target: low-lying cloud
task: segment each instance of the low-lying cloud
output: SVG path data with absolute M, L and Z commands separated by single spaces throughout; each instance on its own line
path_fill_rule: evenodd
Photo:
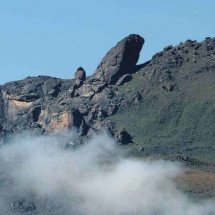
M 184 170 L 179 165 L 171 162 L 161 161 L 151 161 L 126 158 L 111 138 L 105 133 L 96 135 L 87 143 L 77 147 L 73 147 L 73 142 L 74 132 L 65 132 L 44 136 L 22 135 L 18 136 L 8 144 L 0 148 L 0 214 L 44 214 L 68 215 L 72 214 L 83 215 L 171 215 L 211 215 L 215 214 L 214 200 L 209 201 L 194 203 L 184 194 L 176 188 L 174 178 Z

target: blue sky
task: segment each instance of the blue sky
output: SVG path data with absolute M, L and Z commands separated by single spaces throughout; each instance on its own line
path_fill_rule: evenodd
M 84 67 L 88 75 L 92 74 L 99 62 L 105 54 L 113 45 L 124 37 L 132 33 L 137 33 L 141 35 L 145 38 L 146 42 L 141 54 L 139 62 L 142 63 L 152 57 L 152 55 L 161 50 L 166 46 L 170 44 L 175 45 L 187 39 L 195 39 L 200 41 L 208 36 L 215 37 L 215 0 L 209 0 L 121 0 L 87 0 L 83 1 L 63 0 L 18 0 L 0 1 L 0 84 L 13 80 L 21 79 L 30 76 L 46 75 L 64 78 L 73 78 L 76 68 L 80 66 Z

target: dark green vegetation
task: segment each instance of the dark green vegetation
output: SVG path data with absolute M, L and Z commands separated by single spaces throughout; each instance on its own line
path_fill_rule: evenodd
M 135 144 L 131 145 L 131 149 L 135 154 L 147 156 L 162 157 L 171 159 L 178 158 L 184 159 L 188 156 L 191 161 L 195 160 L 198 166 L 206 167 L 212 170 L 215 169 L 215 86 L 215 54 L 205 54 L 205 47 L 200 46 L 197 50 L 193 48 L 194 42 L 189 41 L 185 44 L 172 48 L 167 51 L 162 52 L 161 56 L 156 56 L 145 66 L 133 75 L 133 79 L 129 82 L 119 87 L 119 95 L 124 94 L 125 98 L 123 107 L 114 115 L 110 116 L 110 120 L 115 122 L 116 126 L 116 130 L 122 126 L 126 128 L 128 133 L 132 134 Z M 172 57 L 180 55 L 183 60 L 183 64 L 179 65 L 175 64 L 172 68 L 168 65 Z M 190 47 L 188 53 L 183 53 L 183 47 Z M 141 99 L 134 99 L 137 92 L 141 94 Z M 194 53 L 190 54 L 193 50 Z
M 176 47 L 165 50 L 155 57 L 147 64 L 142 67 L 138 72 L 134 74 L 132 80 L 118 88 L 119 95 L 125 95 L 122 108 L 115 114 L 108 118 L 116 124 L 116 130 L 123 126 L 133 137 L 134 143 L 129 146 L 132 155 L 143 157 L 159 158 L 182 161 L 187 166 L 192 169 L 200 169 L 204 171 L 199 174 L 186 174 L 187 180 L 179 180 L 181 188 L 190 195 L 196 199 L 203 198 L 215 197 L 215 193 L 214 189 L 215 185 L 215 148 L 215 52 L 208 53 L 206 46 L 207 40 L 200 45 L 190 40 L 185 43 Z M 172 58 L 179 55 L 183 60 L 183 64 L 178 61 L 172 66 L 170 64 Z M 185 52 L 183 52 L 184 47 L 188 47 Z M 211 174 L 209 179 L 206 175 Z

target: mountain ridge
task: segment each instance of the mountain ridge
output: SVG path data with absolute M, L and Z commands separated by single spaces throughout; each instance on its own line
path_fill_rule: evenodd
M 48 76 L 28 77 L 22 80 L 10 82 L 0 86 L 0 138 L 1 146 L 10 142 L 11 138 L 25 131 L 39 135 L 45 135 L 55 131 L 75 128 L 77 132 L 74 144 L 63 143 L 65 148 L 78 146 L 86 142 L 96 133 L 102 130 L 108 131 L 128 154 L 125 155 L 143 159 L 156 159 L 179 161 L 188 168 L 186 172 L 175 179 L 179 188 L 196 199 L 215 198 L 215 188 L 215 149 L 214 145 L 215 137 L 215 38 L 207 38 L 201 42 L 189 40 L 174 47 L 169 45 L 153 56 L 152 59 L 142 64 L 137 65 L 140 51 L 145 41 L 141 36 L 132 34 L 120 41 L 106 54 L 93 74 L 87 78 L 84 68 L 79 67 L 75 73 L 73 79 L 62 79 Z M 28 204 L 29 199 L 17 200 L 11 203 L 12 209 L 32 211 L 36 210 L 35 202 Z
M 116 139 L 120 144 L 127 145 L 138 154 L 145 156 L 157 154 L 168 157 L 172 153 L 175 157 L 186 156 L 199 160 L 198 156 L 194 155 L 191 146 L 197 147 L 194 151 L 203 150 L 205 155 L 214 153 L 213 143 L 202 143 L 206 141 L 212 142 L 214 135 L 214 128 L 208 124 L 213 123 L 214 101 L 213 93 L 215 65 L 215 38 L 207 38 L 201 42 L 189 40 L 176 46 L 167 46 L 160 52 L 154 55 L 151 60 L 141 65 L 137 65 L 139 54 L 144 43 L 144 39 L 140 35 L 131 34 L 115 45 L 101 61 L 94 74 L 88 77 L 82 67 L 78 68 L 74 79 L 63 79 L 46 76 L 31 77 L 18 81 L 10 82 L 0 86 L 0 104 L 1 108 L 0 117 L 0 135 L 3 142 L 9 136 L 27 129 L 42 134 L 55 130 L 76 127 L 79 131 L 78 143 L 101 129 L 107 129 Z M 201 124 L 201 120 L 205 120 L 209 128 L 202 128 L 202 134 L 196 134 L 195 126 Z M 205 159 L 200 157 L 200 162 L 214 164 L 213 158 Z M 195 140 L 202 141 L 199 147 L 194 145 Z M 208 116 L 204 116 L 204 110 L 208 110 Z M 188 122 L 189 116 L 194 122 Z M 198 111 L 194 110 L 198 105 Z M 140 115 L 144 116 L 142 121 Z M 125 121 L 129 119 L 129 124 Z M 172 141 L 178 142 L 173 144 Z

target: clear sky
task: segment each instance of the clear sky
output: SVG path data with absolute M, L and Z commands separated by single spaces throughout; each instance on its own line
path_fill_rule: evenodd
M 64 78 L 73 78 L 76 68 L 80 66 L 84 67 L 88 75 L 92 74 L 99 62 L 108 50 L 120 40 L 124 37 L 132 33 L 137 33 L 141 35 L 145 38 L 146 42 L 141 54 L 139 62 L 142 63 L 152 57 L 152 55 L 161 50 L 167 45 L 171 44 L 175 45 L 187 39 L 195 39 L 200 41 L 208 36 L 215 37 L 215 0 L 84 0 L 57 0 L 8 0 L 6 1 L 0 0 L 0 84 L 8 81 L 20 79 L 30 76 L 46 75 Z

